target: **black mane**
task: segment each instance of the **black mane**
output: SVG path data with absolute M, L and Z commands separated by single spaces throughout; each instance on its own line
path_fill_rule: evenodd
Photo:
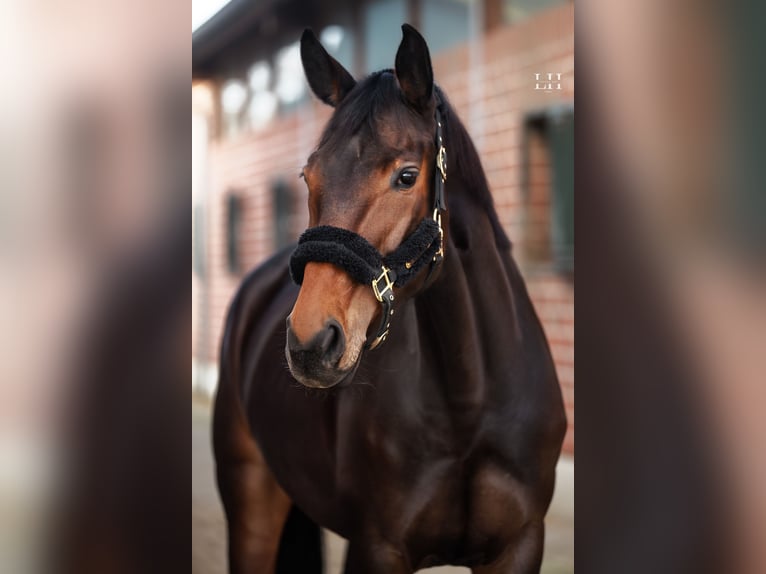
M 455 168 L 466 183 L 466 193 L 482 207 L 488 216 L 495 235 L 495 239 L 498 249 L 509 249 L 511 244 L 499 221 L 487 179 L 477 151 L 470 136 L 440 87 L 435 85 L 436 96 L 441 105 L 444 122 L 445 142 L 448 152 L 448 171 Z M 449 186 L 446 186 L 447 200 L 449 202 Z
M 403 101 L 393 70 L 387 69 L 376 72 L 361 80 L 342 102 L 328 122 L 320 138 L 319 147 L 340 145 L 353 135 L 361 132 L 372 137 L 376 132 L 376 117 L 393 117 L 402 122 L 411 122 L 417 119 L 417 113 L 406 105 L 402 105 Z M 499 221 L 492 196 L 480 158 L 471 138 L 441 88 L 435 85 L 436 97 L 441 106 L 444 125 L 444 138 L 448 153 L 448 170 L 457 170 L 466 184 L 464 192 L 487 213 L 494 232 L 497 248 L 508 249 L 511 244 Z M 451 189 L 447 184 L 447 203 Z

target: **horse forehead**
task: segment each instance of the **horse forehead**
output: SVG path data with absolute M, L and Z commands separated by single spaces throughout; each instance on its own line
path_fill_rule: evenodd
M 428 136 L 419 131 L 413 126 L 408 126 L 403 129 L 382 123 L 377 125 L 375 130 L 366 134 L 356 134 L 344 140 L 343 146 L 335 146 L 325 154 L 320 154 L 318 161 L 325 165 L 328 176 L 337 173 L 347 175 L 352 172 L 362 176 L 368 175 L 368 172 L 391 163 L 399 156 L 405 154 L 421 154 L 430 140 Z
M 331 184 L 343 181 L 347 183 L 369 177 L 371 171 L 375 169 L 378 159 L 369 146 L 363 144 L 358 136 L 354 136 L 343 145 L 322 151 L 316 159 L 325 184 Z
M 421 146 L 430 139 L 430 135 L 425 126 L 410 120 L 407 118 L 398 117 L 391 121 L 380 121 L 378 124 L 377 134 L 379 143 L 388 147 L 397 148 L 409 148 L 414 149 Z
M 433 135 L 433 127 L 426 118 L 415 113 L 403 104 L 399 103 L 380 107 L 383 108 L 373 112 L 365 121 L 358 125 L 353 133 L 340 134 L 342 141 L 352 140 L 364 147 L 371 145 L 376 145 L 394 147 L 400 147 L 403 140 L 407 140 L 415 143 L 431 140 Z
M 315 160 L 315 164 L 325 185 L 337 183 L 341 180 L 347 183 L 358 180 L 363 180 L 371 176 L 374 171 L 390 161 L 395 155 L 394 151 L 373 142 L 363 142 L 360 138 L 355 136 L 343 145 L 320 151 Z

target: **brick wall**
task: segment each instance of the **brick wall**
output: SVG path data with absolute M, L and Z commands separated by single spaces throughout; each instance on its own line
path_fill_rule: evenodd
M 573 288 L 571 280 L 556 272 L 539 247 L 545 240 L 546 214 L 550 213 L 550 168 L 543 144 L 525 136 L 526 117 L 533 113 L 561 103 L 572 103 L 574 96 L 574 5 L 565 4 L 517 25 L 495 29 L 480 42 L 441 53 L 434 58 L 434 75 L 467 126 L 479 150 L 493 192 L 500 220 L 514 244 L 514 255 L 524 272 L 530 293 L 550 341 L 566 403 L 569 426 L 564 450 L 574 452 L 574 331 Z M 274 121 L 268 128 L 230 140 L 210 142 L 208 160 L 208 195 L 205 203 L 208 235 L 206 272 L 203 278 L 193 275 L 193 307 L 196 314 L 206 313 L 207 321 L 200 317 L 194 318 L 193 356 L 200 361 L 215 362 L 227 306 L 244 273 L 231 274 L 227 269 L 225 239 L 226 193 L 236 192 L 243 197 L 244 214 L 241 245 L 242 269 L 251 269 L 273 251 L 273 209 L 271 188 L 276 178 L 284 178 L 300 198 L 294 233 L 296 238 L 307 220 L 303 186 L 296 178 L 332 110 L 315 102 L 294 114 Z M 562 73 L 562 90 L 550 92 L 535 90 L 535 73 Z M 526 160 L 529 177 L 524 180 Z

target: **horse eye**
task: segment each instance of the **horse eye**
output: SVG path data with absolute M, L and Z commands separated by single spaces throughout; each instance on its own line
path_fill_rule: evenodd
M 414 169 L 408 169 L 401 172 L 398 177 L 396 183 L 397 187 L 404 189 L 411 188 L 415 183 L 417 179 L 418 175 L 418 171 Z

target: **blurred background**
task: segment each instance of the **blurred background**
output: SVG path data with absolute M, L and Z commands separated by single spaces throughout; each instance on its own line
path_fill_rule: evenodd
M 193 385 L 196 393 L 194 432 L 195 465 L 208 455 L 209 398 L 214 394 L 221 333 L 229 303 L 243 277 L 276 250 L 296 240 L 308 223 L 307 196 L 298 176 L 332 110 L 314 98 L 304 78 L 298 42 L 304 28 L 312 27 L 327 50 L 358 78 L 376 70 L 393 67 L 403 22 L 411 23 L 425 36 L 431 52 L 435 77 L 462 118 L 480 153 L 501 221 L 514 245 L 513 254 L 519 263 L 550 342 L 565 400 L 569 423 L 554 510 L 549 517 L 548 542 L 544 572 L 573 572 L 574 339 L 574 6 L 570 0 L 424 0 L 306 1 L 302 0 L 206 2 L 195 0 L 192 37 L 193 225 L 192 314 Z M 220 572 L 224 565 L 220 513 L 212 488 L 212 472 L 200 465 L 194 490 L 194 572 Z M 332 538 L 331 561 L 339 553 Z
M 190 129 L 188 3 L 105 0 L 77 0 L 64 4 L 33 0 L 0 1 L 0 234 L 0 572 L 172 572 L 181 548 L 188 562 L 188 529 L 169 526 L 188 519 L 188 469 L 189 289 L 186 274 L 191 257 L 189 250 Z M 176 29 L 180 17 L 186 25 Z

